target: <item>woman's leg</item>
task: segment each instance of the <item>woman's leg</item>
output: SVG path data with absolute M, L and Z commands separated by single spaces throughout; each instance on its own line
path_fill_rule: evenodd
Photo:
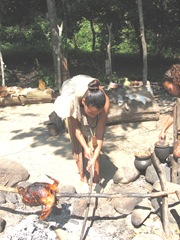
M 85 172 L 86 172 L 85 167 L 85 160 L 83 158 L 83 154 L 81 153 L 79 154 L 74 154 L 74 159 L 75 159 L 79 174 L 80 174 L 80 179 L 82 182 L 86 182 L 86 183 L 88 182 L 87 179 Z
M 94 167 L 94 175 L 93 182 L 95 183 L 99 183 L 100 180 L 99 171 L 100 166 L 99 168 L 100 162 L 100 156 L 96 161 Z
M 67 120 L 66 118 L 66 126 L 68 130 L 68 134 L 69 133 L 72 146 L 72 153 L 78 169 L 78 171 L 80 175 L 80 180 L 83 182 L 87 182 L 87 180 L 85 172 L 85 162 L 83 154 L 83 150 L 79 142 L 75 136 L 74 130 L 73 126 L 68 118 Z

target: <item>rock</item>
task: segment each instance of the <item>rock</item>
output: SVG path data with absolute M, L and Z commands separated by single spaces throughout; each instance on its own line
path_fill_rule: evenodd
M 60 194 L 63 193 L 68 193 L 73 194 L 77 193 L 75 187 L 71 185 L 60 185 L 62 186 L 58 186 L 58 191 Z
M 126 184 L 132 182 L 138 178 L 140 174 L 140 172 L 134 167 L 121 167 L 123 168 L 119 168 L 115 173 L 113 177 L 113 180 L 115 184 L 121 183 Z
M 151 212 L 152 207 L 151 202 L 147 199 L 143 199 L 134 209 L 132 212 L 131 221 L 134 227 L 138 227 L 142 225 L 142 224 L 147 218 Z
M 131 197 L 124 197 L 122 198 L 118 198 L 114 199 L 113 203 L 114 207 L 115 210 L 121 214 L 125 214 L 126 215 L 130 214 L 136 205 L 142 200 L 141 198 Z
M 78 199 L 75 201 L 74 202 L 72 205 L 71 215 L 72 213 L 72 215 L 83 216 L 85 210 L 87 206 L 87 199 L 83 198 L 82 199 Z
M 0 191 L 0 204 L 2 204 L 6 202 L 6 193 L 2 191 Z
M 159 236 L 154 234 L 139 234 L 135 236 L 132 240 L 162 240 L 164 239 Z
M 13 203 L 14 204 L 18 203 L 18 198 L 17 194 L 12 192 L 8 192 L 6 195 L 6 201 L 9 202 Z
M 74 186 L 70 185 L 60 185 L 59 187 L 58 185 L 58 190 L 57 190 L 60 196 L 62 195 L 60 194 L 67 193 L 72 194 L 76 194 L 77 192 Z M 58 204 L 57 204 L 59 207 L 65 202 L 69 200 L 69 197 L 62 197 L 58 198 Z
M 6 221 L 2 218 L 0 216 L 0 233 L 4 231 L 6 225 Z
M 55 111 L 53 111 L 49 116 L 49 118 L 51 122 L 52 123 L 53 123 L 57 126 L 58 130 L 58 131 L 62 133 L 64 130 L 65 132 L 66 127 L 65 126 L 65 122 L 59 117 Z
M 152 184 L 153 184 L 158 180 L 159 180 L 158 176 L 155 169 L 153 165 L 151 163 L 151 165 L 147 167 L 145 177 L 147 182 L 148 182 Z M 170 168 L 166 165 L 164 165 L 164 169 L 166 174 L 166 177 L 167 181 L 170 181 Z
M 102 204 L 99 206 L 98 207 L 97 211 L 96 211 L 98 215 L 102 218 L 103 217 L 113 217 L 114 215 L 115 210 L 114 209 L 111 203 L 110 205 L 108 200 L 106 203 Z
M 177 194 L 169 194 L 168 197 L 168 204 L 169 216 L 169 220 L 171 223 L 175 223 L 179 222 L 180 207 L 180 203 L 178 197 L 175 195 Z M 160 216 L 160 211 L 162 203 L 162 197 L 158 197 L 156 198 L 152 198 L 151 202 L 153 207 L 156 209 L 154 210 L 159 210 L 158 213 Z M 167 182 L 167 185 L 168 191 L 173 191 L 180 190 L 180 185 L 169 182 Z M 157 180 L 153 186 L 153 192 L 161 191 L 161 188 L 159 180 L 158 182 Z
M 5 159 L 7 160 L 0 160 L 0 166 L 1 164 L 0 173 L 0 184 L 4 186 L 6 185 L 7 186 L 14 187 L 18 182 L 22 181 L 26 181 L 29 177 L 30 175 L 26 169 L 22 166 L 14 161 L 12 161 Z

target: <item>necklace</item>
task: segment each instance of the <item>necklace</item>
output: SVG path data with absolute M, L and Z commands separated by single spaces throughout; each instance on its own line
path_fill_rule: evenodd
M 96 119 L 94 124 L 93 126 L 91 122 L 90 124 L 90 121 L 88 120 L 90 120 L 87 114 L 86 115 L 87 121 L 89 126 L 90 126 L 91 129 L 95 129 L 97 125 L 98 120 L 98 116 L 97 114 Z

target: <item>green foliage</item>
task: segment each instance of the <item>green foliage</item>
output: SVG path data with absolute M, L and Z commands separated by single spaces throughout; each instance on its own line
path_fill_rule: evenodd
M 74 37 L 72 41 L 70 39 L 69 43 L 71 46 L 79 49 L 86 52 L 91 52 L 92 50 L 92 33 L 90 25 L 90 22 L 86 19 L 84 17 L 82 21 L 78 23 L 79 27 L 79 32 L 78 30 L 75 34 L 74 32 Z M 94 27 L 95 31 L 97 35 L 100 33 L 100 28 L 98 24 L 95 24 Z M 98 50 L 99 46 L 99 39 L 97 36 L 96 41 L 96 47 Z
M 44 66 L 37 60 L 39 59 L 35 59 L 35 68 L 37 71 L 39 79 L 40 81 L 40 79 L 44 81 L 47 87 L 53 87 L 53 80 L 54 78 L 52 69 L 47 67 L 48 66 Z

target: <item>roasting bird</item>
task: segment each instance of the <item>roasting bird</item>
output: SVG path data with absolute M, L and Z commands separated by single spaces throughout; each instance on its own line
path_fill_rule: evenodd
M 38 206 L 43 205 L 43 208 L 40 216 L 40 220 L 44 220 L 48 217 L 52 210 L 52 208 L 57 202 L 56 196 L 57 188 L 59 181 L 47 175 L 47 177 L 54 181 L 54 183 L 52 184 L 44 182 L 36 182 L 31 184 L 25 188 L 21 187 L 18 187 L 18 192 L 22 198 L 22 202 L 26 205 L 31 206 Z

